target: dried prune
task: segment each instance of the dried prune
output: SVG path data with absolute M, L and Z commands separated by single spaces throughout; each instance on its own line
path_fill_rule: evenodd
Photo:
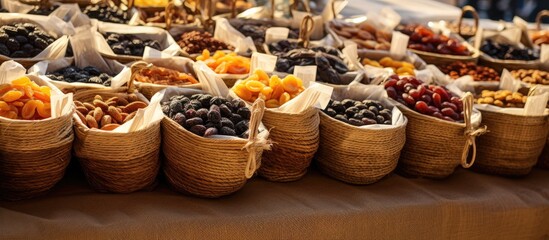
M 189 131 L 190 131 L 195 134 L 199 136 L 204 136 L 206 132 L 207 129 L 206 128 L 204 125 L 202 125 L 198 124 L 200 125 L 195 125 L 191 127 L 190 127 Z
M 237 135 L 240 135 L 247 131 L 249 127 L 249 122 L 248 120 L 244 120 L 239 122 L 235 125 L 235 130 Z
M 185 127 L 186 122 L 186 118 L 184 114 L 180 113 L 176 113 L 172 118 L 172 119 L 183 127 Z
M 217 135 L 218 133 L 218 132 L 217 128 L 213 127 L 208 127 L 210 128 L 207 128 L 204 134 L 204 137 L 212 136 L 213 135 Z
M 384 124 L 388 121 L 391 124 L 391 111 L 388 109 L 386 109 L 378 102 L 370 100 L 358 101 L 351 99 L 345 99 L 340 102 L 338 101 L 330 100 L 326 108 L 323 112 L 336 119 L 353 125 L 358 126 L 373 124 Z M 382 110 L 383 115 L 377 114 Z
M 220 135 L 221 134 L 222 135 L 235 136 L 236 134 L 235 130 L 225 126 L 223 127 L 219 130 Z
M 240 108 L 237 110 L 237 114 L 239 114 L 242 118 L 246 120 L 250 120 L 251 114 L 250 110 L 248 108 L 242 107 L 244 108 Z
M 185 123 L 185 126 L 190 128 L 191 127 L 196 125 L 200 125 L 204 123 L 204 122 L 201 118 L 197 117 L 192 118 L 188 119 L 187 119 Z
M 96 84 L 100 84 L 106 86 L 110 86 L 110 81 L 112 77 L 105 73 L 101 73 L 97 68 L 91 66 L 85 67 L 83 69 L 73 66 L 70 66 L 63 68 L 46 75 L 51 79 L 57 81 L 74 82 L 89 83 Z

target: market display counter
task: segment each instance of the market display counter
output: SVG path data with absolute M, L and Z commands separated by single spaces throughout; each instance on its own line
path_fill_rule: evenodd
M 181 195 L 171 191 L 162 181 L 154 191 L 128 194 L 108 194 L 96 193 L 88 187 L 79 170 L 72 168 L 64 179 L 49 195 L 30 200 L 14 202 L 0 202 L 0 239 L 36 238 L 41 239 L 214 239 L 287 239 L 291 238 L 308 239 L 549 239 L 549 172 L 536 169 L 526 178 L 511 179 L 481 174 L 459 169 L 452 177 L 441 181 L 425 179 L 410 179 L 394 174 L 373 185 L 367 186 L 349 185 L 329 178 L 314 170 L 299 181 L 285 184 L 268 182 L 260 178 L 253 179 L 240 191 L 232 195 L 218 199 L 203 199 Z

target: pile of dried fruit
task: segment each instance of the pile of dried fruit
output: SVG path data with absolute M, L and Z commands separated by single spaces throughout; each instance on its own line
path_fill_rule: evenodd
M 92 102 L 86 102 L 74 101 L 76 108 L 76 112 L 80 119 L 87 127 L 110 131 L 115 129 L 124 123 L 132 119 L 135 115 L 138 109 L 147 107 L 147 103 L 140 101 L 135 94 L 130 94 L 126 97 L 111 97 L 105 101 L 100 95 L 96 95 Z
M 549 85 L 549 72 L 544 71 L 540 70 L 528 69 L 530 70 L 523 69 L 519 69 L 521 70 L 515 70 L 511 71 L 511 75 L 515 78 L 519 79 L 524 82 L 532 84 L 536 84 Z
M 139 71 L 136 75 L 135 80 L 139 82 L 150 83 L 165 85 L 184 85 L 195 84 L 199 82 L 191 74 L 180 72 L 176 70 L 160 67 L 154 66 L 151 68 L 146 68 Z
M 250 58 L 238 56 L 235 52 L 227 54 L 222 51 L 217 51 L 211 56 L 209 50 L 204 50 L 201 55 L 196 58 L 198 61 L 202 61 L 215 72 L 219 74 L 245 74 L 249 73 L 250 69 Z
M 40 53 L 51 44 L 55 41 L 55 38 L 43 31 L 37 26 L 31 23 L 14 23 L 0 26 L 0 54 L 14 58 L 25 58 L 34 57 Z
M 378 61 L 372 60 L 364 57 L 361 64 L 368 65 L 380 68 L 392 68 L 395 73 L 399 75 L 408 75 L 415 76 L 415 66 L 412 64 L 408 62 L 404 61 L 399 61 L 395 60 L 390 57 L 384 57 Z
M 40 86 L 38 85 L 27 77 L 21 77 L 21 78 L 14 80 L 9 84 L 0 85 L 0 117 L 15 119 L 36 120 L 48 118 L 51 116 L 50 96 L 50 88 L 46 86 Z
M 532 49 L 524 48 L 518 48 L 508 44 L 494 42 L 490 40 L 486 40 L 480 49 L 483 52 L 494 58 L 505 60 L 525 60 L 523 61 L 535 60 L 539 58 L 539 52 Z
M 277 75 L 273 75 L 270 77 L 263 70 L 258 69 L 247 78 L 236 83 L 232 89 L 237 96 L 246 101 L 252 102 L 259 98 L 265 100 L 266 107 L 271 108 L 276 108 L 281 106 L 285 103 L 296 97 L 298 95 L 304 90 L 302 80 L 291 74 L 281 79 Z
M 182 50 L 190 54 L 200 53 L 204 50 L 207 50 L 211 52 L 214 52 L 218 50 L 234 50 L 234 47 L 223 42 L 217 39 L 214 39 L 212 35 L 208 32 L 190 31 L 192 32 L 187 32 L 182 34 L 178 43 Z
M 146 39 L 148 40 L 143 40 L 135 36 L 128 34 L 106 33 L 104 36 L 107 42 L 115 54 L 126 55 L 138 56 L 142 56 L 144 52 L 146 46 L 153 48 L 157 50 L 162 50 L 160 43 L 155 40 Z
M 330 100 L 329 104 L 323 112 L 336 119 L 355 126 L 359 126 L 375 124 L 391 124 L 392 113 L 391 110 L 385 108 L 380 102 L 371 100 L 358 101 L 350 99 L 346 99 L 339 101 Z
M 58 5 L 51 5 L 49 6 L 36 6 L 31 10 L 28 12 L 27 13 L 27 14 L 40 15 L 47 16 L 49 15 L 59 7 Z
M 150 13 L 141 10 L 139 13 L 140 15 L 140 19 L 144 21 L 146 23 L 165 23 L 166 21 L 166 15 L 165 11 L 159 11 L 161 12 L 155 11 L 154 13 Z M 183 14 L 177 11 L 173 13 L 172 18 L 172 24 L 185 24 L 185 18 L 187 18 L 187 23 L 191 23 L 195 21 L 194 16 L 191 14 Z
M 332 21 L 330 24 L 330 28 L 338 35 L 345 38 L 349 39 L 357 43 L 358 48 L 374 49 L 379 50 L 389 50 L 391 45 L 392 33 L 389 31 L 379 30 L 372 25 L 366 22 L 361 23 L 357 24 L 338 21 Z
M 467 56 L 471 55 L 471 53 L 464 44 L 461 43 L 458 39 L 435 33 L 430 29 L 426 26 L 414 24 L 409 25 L 401 26 L 397 27 L 397 31 L 398 30 L 405 34 L 410 36 L 408 48 L 421 51 L 432 52 L 442 54 L 456 55 Z
M 128 23 L 131 17 L 129 10 L 124 10 L 116 6 L 110 6 L 106 4 L 103 3 L 95 5 L 88 5 L 83 11 L 88 17 L 97 19 L 100 21 L 124 24 Z
M 182 96 L 173 96 L 167 101 L 162 103 L 162 111 L 173 120 L 189 131 L 197 135 L 206 137 L 214 135 L 219 135 L 238 136 L 242 138 L 247 138 L 247 132 L 251 115 L 250 111 L 246 106 L 244 102 L 238 99 L 230 101 L 224 98 L 205 94 L 195 94 L 190 97 Z
M 256 46 L 261 46 L 265 41 L 265 35 L 267 29 L 276 26 L 270 21 L 259 20 L 253 19 L 248 19 L 234 18 L 229 20 L 229 22 L 231 25 L 245 36 L 248 37 L 248 36 L 252 38 Z M 295 29 L 290 29 L 289 33 L 288 38 L 294 39 L 298 39 L 299 30 Z
M 500 81 L 500 77 L 497 71 L 492 68 L 478 65 L 472 62 L 468 62 L 464 63 L 464 62 L 457 61 L 450 64 L 443 66 L 439 67 L 442 72 L 449 75 L 452 79 L 456 79 L 463 76 L 468 75 L 472 77 L 474 81 Z
M 496 91 L 484 90 L 481 92 L 481 96 L 475 99 L 475 103 L 480 104 L 489 104 L 494 105 L 500 107 L 510 107 L 523 108 L 525 103 L 526 103 L 527 97 L 522 94 L 518 92 L 512 92 L 508 90 L 500 90 Z
M 463 104 L 460 98 L 454 95 L 445 88 L 441 86 L 429 85 L 425 84 L 414 77 L 404 77 L 400 79 L 397 75 L 393 75 L 385 84 L 385 88 L 389 97 L 410 108 L 420 113 L 440 118 L 441 119 L 454 122 L 463 122 Z
M 106 86 L 110 86 L 112 80 L 112 76 L 108 75 L 107 73 L 103 73 L 98 69 L 92 66 L 88 66 L 81 69 L 77 67 L 73 66 L 68 66 L 68 67 L 60 69 L 54 72 L 47 74 L 46 76 L 51 79 L 57 81 L 63 81 L 71 83 L 74 82 L 86 83 L 99 84 Z
M 314 47 L 310 49 L 299 48 L 297 42 L 290 42 L 286 40 L 282 40 L 268 45 L 270 53 L 278 56 L 275 70 L 280 72 L 293 73 L 295 66 L 303 66 L 316 65 L 317 69 L 316 80 L 322 82 L 338 84 L 342 82 L 341 78 L 339 74 L 347 73 L 349 70 L 346 65 L 340 57 L 338 52 L 335 48 L 327 47 Z
M 549 44 L 549 31 L 537 31 L 532 34 L 531 37 L 533 43 L 540 46 L 543 44 Z

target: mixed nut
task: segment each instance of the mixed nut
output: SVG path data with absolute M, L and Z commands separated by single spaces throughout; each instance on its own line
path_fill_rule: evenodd
M 209 32 L 192 31 L 186 32 L 181 35 L 178 43 L 182 50 L 189 54 L 203 53 L 203 50 L 207 50 L 210 52 L 214 52 L 218 50 L 234 50 L 234 47 L 219 40 L 214 38 Z
M 388 31 L 378 29 L 373 25 L 366 22 L 359 23 L 357 24 L 338 21 L 332 21 L 329 25 L 332 30 L 338 35 L 347 39 L 349 39 L 357 43 L 358 48 L 374 49 L 379 50 L 389 50 L 391 45 L 392 33 Z
M 478 65 L 472 62 L 465 62 L 457 61 L 447 65 L 441 66 L 439 68 L 442 72 L 449 75 L 452 79 L 456 79 L 466 75 L 470 75 L 474 81 L 500 81 L 500 77 L 497 71 L 492 68 Z
M 527 97 L 522 94 L 518 92 L 512 92 L 508 90 L 500 90 L 496 91 L 486 90 L 483 90 L 479 98 L 475 99 L 475 103 L 480 104 L 487 104 L 494 105 L 500 107 L 508 107 L 523 108 L 525 103 L 526 103 Z
M 540 70 L 530 69 L 522 69 L 518 70 L 515 70 L 511 71 L 511 75 L 515 78 L 520 80 L 526 83 L 532 84 L 536 84 L 549 85 L 549 72 L 544 71 Z

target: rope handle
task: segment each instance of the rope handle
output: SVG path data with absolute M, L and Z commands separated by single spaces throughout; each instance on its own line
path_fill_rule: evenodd
M 462 36 L 464 35 L 462 32 L 462 27 L 463 19 L 465 15 L 467 12 L 471 12 L 473 16 L 475 22 L 472 35 L 475 35 L 478 29 L 479 21 L 479 16 L 475 8 L 469 5 L 467 5 L 462 8 L 462 13 L 459 19 L 458 24 L 458 34 Z
M 141 72 L 144 69 L 149 69 L 153 67 L 153 65 L 149 63 L 142 61 L 141 61 L 134 63 L 130 68 L 131 74 L 130 81 L 126 84 L 128 85 L 127 89 L 127 93 L 132 93 L 133 91 L 133 82 L 134 82 L 137 75 L 137 73 Z
M 236 4 L 237 0 L 232 0 L 231 3 L 230 8 L 231 6 L 231 18 L 234 18 L 232 19 L 236 18 L 237 14 Z
M 536 24 L 537 30 L 541 30 L 541 21 L 544 17 L 548 17 L 549 15 L 549 10 L 543 10 L 539 12 L 536 17 Z
M 206 19 L 202 19 L 205 17 L 201 15 L 202 16 L 201 20 L 205 30 L 208 31 L 211 27 L 213 32 L 215 22 L 212 18 L 213 14 L 213 11 L 215 11 L 215 5 L 213 5 L 212 0 L 204 0 L 204 9 L 200 12 L 207 14 L 207 15 Z
M 476 157 L 476 137 L 481 135 L 487 132 L 487 127 L 485 126 L 475 129 L 473 127 L 471 120 L 473 109 L 474 102 L 473 95 L 468 91 L 462 99 L 463 103 L 463 107 L 464 117 L 466 128 L 464 134 L 466 137 L 466 143 L 462 152 L 461 165 L 464 168 L 470 168 L 474 164 Z M 473 153 L 470 162 L 467 161 L 471 145 L 473 149 Z
M 271 7 L 270 11 L 271 10 L 270 14 L 270 18 L 273 19 L 274 19 L 275 11 L 275 0 L 271 0 L 270 3 Z
M 314 21 L 311 15 L 306 15 L 303 19 L 300 26 L 299 39 L 299 43 L 301 43 L 302 44 L 304 48 L 308 48 L 310 41 L 310 35 L 311 35 L 314 28 Z
M 258 165 L 258 151 L 270 149 L 270 143 L 266 140 L 261 139 L 257 139 L 258 130 L 264 113 L 265 107 L 265 102 L 261 99 L 257 99 L 253 104 L 251 108 L 251 115 L 249 125 L 249 131 L 248 142 L 242 148 L 242 150 L 246 149 L 249 155 L 245 170 L 245 176 L 247 179 L 251 178 L 259 166 Z
M 166 7 L 165 10 L 165 18 L 166 30 L 170 30 L 172 25 L 173 19 L 173 15 L 174 15 L 176 11 L 181 14 L 178 17 L 182 18 L 184 24 L 188 24 L 187 15 L 185 9 L 181 9 L 175 5 L 174 1 L 170 1 Z M 182 3 L 182 7 L 185 2 L 187 0 L 183 0 Z

